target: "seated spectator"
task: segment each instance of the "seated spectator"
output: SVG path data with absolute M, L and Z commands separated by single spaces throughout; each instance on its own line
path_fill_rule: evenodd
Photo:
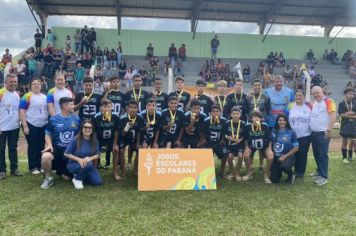
M 104 65 L 108 64 L 109 63 L 110 55 L 110 49 L 109 51 L 108 47 L 105 47 L 103 51 Z
M 66 51 L 70 51 L 71 49 L 71 39 L 69 35 L 66 36 L 65 45 L 65 49 Z
M 173 42 L 169 48 L 168 56 L 169 56 L 171 60 L 171 64 L 173 65 L 174 68 L 175 60 L 177 59 L 178 53 L 177 55 L 177 50 Z
M 183 61 L 179 58 L 176 63 L 176 65 L 174 69 L 174 76 L 183 76 L 184 78 L 183 67 Z
M 16 66 L 16 74 L 18 78 L 18 84 L 19 82 L 21 96 L 29 91 L 29 86 L 28 88 L 29 81 L 26 75 L 27 68 L 25 64 L 24 64 L 22 59 L 21 58 L 18 62 L 18 63 Z
M 245 82 L 249 82 L 251 77 L 251 72 L 250 68 L 248 64 L 246 64 L 242 72 L 243 76 L 243 79 Z
M 141 66 L 139 70 L 137 71 L 138 75 L 140 75 L 142 79 L 143 85 L 144 86 L 151 86 L 151 82 L 148 76 L 148 73 L 144 67 L 145 66 Z
M 121 61 L 118 67 L 118 74 L 120 79 L 123 79 L 126 73 L 127 67 L 125 60 L 121 60 Z
M 178 51 L 179 57 L 183 62 L 186 60 L 186 49 L 185 44 L 182 44 L 182 45 L 179 49 Z
M 82 38 L 81 38 L 82 36 L 80 32 L 80 29 L 77 29 L 76 32 L 77 33 L 73 36 L 75 45 L 74 50 L 75 54 L 76 53 L 81 49 L 81 44 Z
M 329 60 L 329 53 L 327 49 L 325 49 L 324 52 L 323 56 L 323 60 Z
M 291 65 L 286 65 L 284 72 L 284 78 L 287 80 L 291 80 L 293 77 L 293 71 L 290 66 Z
M 153 48 L 152 43 L 149 43 L 147 48 L 146 49 L 146 55 L 145 59 L 148 60 L 150 60 L 154 55 L 154 46 Z
M 1 63 L 3 63 L 5 65 L 10 62 L 10 64 L 12 60 L 12 56 L 9 52 L 9 50 L 7 47 L 5 50 L 5 55 L 4 53 L 1 61 Z
M 113 48 L 110 52 L 109 56 L 109 60 L 108 58 L 110 65 L 111 63 L 111 67 L 115 68 L 117 63 L 117 54 L 115 50 Z
M 107 64 L 104 70 L 103 69 L 103 74 L 104 80 L 108 79 L 114 76 L 114 72 L 110 65 L 111 64 Z M 123 79 L 123 78 L 126 73 L 126 69 L 124 71 L 125 71 L 121 78 Z M 118 73 L 120 76 L 120 69 Z M 125 68 L 126 68 L 126 64 L 125 63 Z M 120 68 L 120 63 L 119 66 Z
M 94 56 L 95 54 L 95 56 L 97 60 L 97 64 L 103 65 L 104 63 L 103 51 L 99 48 L 101 47 L 97 47 Z
M 122 49 L 118 48 L 117 47 L 116 53 L 117 51 L 117 62 L 120 62 L 122 60 L 123 56 Z
M 308 73 L 310 76 L 312 78 L 316 76 L 316 73 L 314 69 L 314 65 L 313 67 L 312 65 L 308 71 Z
M 283 53 L 284 52 L 280 52 L 278 58 L 278 60 L 279 64 L 284 66 L 285 64 L 285 59 Z
M 124 77 L 126 86 L 128 90 L 131 90 L 133 85 L 133 79 L 134 75 L 133 70 L 131 67 L 128 67 L 127 71 Z
M 71 91 L 74 91 L 75 80 L 74 73 L 74 69 L 72 65 L 70 63 L 68 66 L 68 63 L 64 73 L 65 79 L 65 81 L 68 86 L 65 86 L 68 88 L 69 87 Z
M 164 62 L 165 67 L 164 72 L 165 75 L 169 74 L 168 73 L 168 69 L 171 68 L 171 61 L 169 57 L 167 57 Z
M 150 63 L 150 68 L 155 71 L 156 75 L 158 73 L 159 69 L 159 60 L 158 58 L 154 56 L 154 57 L 151 58 Z M 172 61 L 171 62 L 172 64 Z
M 340 65 L 341 63 L 338 57 L 336 56 L 338 55 L 336 51 L 333 49 L 332 48 L 329 54 L 329 58 L 328 56 L 330 62 L 335 65 Z
M 269 65 L 273 65 L 274 67 L 275 63 L 274 56 L 273 52 L 270 52 L 270 53 L 267 57 L 266 63 Z
M 309 50 L 306 55 L 306 58 L 311 62 L 309 63 L 316 64 L 317 64 L 317 61 L 314 55 L 313 49 L 309 49 Z
M 222 71 L 223 69 L 224 71 L 224 64 L 222 60 L 220 59 L 218 59 L 217 66 L 217 72 L 219 76 Z

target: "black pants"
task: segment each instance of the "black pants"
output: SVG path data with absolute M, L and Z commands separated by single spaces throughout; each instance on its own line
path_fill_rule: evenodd
M 29 169 L 30 171 L 36 169 L 40 170 L 41 168 L 41 159 L 42 153 L 40 152 L 44 149 L 45 143 L 45 126 L 43 127 L 38 127 L 34 126 L 28 122 L 27 122 L 29 129 L 29 135 L 26 135 L 26 139 L 28 144 L 27 152 L 28 158 L 28 163 Z
M 296 160 L 295 161 L 294 167 L 294 171 L 297 176 L 304 176 L 306 168 L 307 163 L 308 153 L 311 141 L 311 136 L 305 136 L 307 137 L 298 138 L 299 148 L 298 152 L 295 153 Z
M 273 159 L 273 163 L 271 169 L 270 177 L 272 182 L 275 183 L 279 183 L 282 176 L 282 172 L 284 172 L 288 174 L 288 177 L 292 176 L 293 172 L 292 171 L 292 167 L 295 161 L 295 156 L 292 156 L 281 162 L 278 161 L 278 158 L 275 157 L 274 161 Z
M 0 172 L 6 172 L 6 165 L 5 154 L 6 144 L 7 142 L 8 150 L 8 155 L 10 162 L 10 170 L 16 170 L 18 167 L 18 162 L 17 145 L 19 137 L 19 129 L 15 129 L 15 130 L 6 131 L 2 131 L 0 135 Z

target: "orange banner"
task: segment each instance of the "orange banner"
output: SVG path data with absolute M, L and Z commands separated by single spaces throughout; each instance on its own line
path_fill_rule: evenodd
M 138 187 L 138 191 L 174 190 L 205 190 L 216 189 L 216 180 L 213 153 L 211 149 L 139 149 L 139 164 Z

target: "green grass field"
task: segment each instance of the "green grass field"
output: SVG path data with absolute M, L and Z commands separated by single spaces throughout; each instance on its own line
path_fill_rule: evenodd
M 30 176 L 26 169 L 26 162 L 21 161 L 21 170 L 27 173 L 22 177 L 9 177 L 5 180 L 0 182 L 0 235 L 356 235 L 356 186 L 355 182 L 356 160 L 347 166 L 342 163 L 339 156 L 331 154 L 333 158 L 330 162 L 330 182 L 325 186 L 319 187 L 314 184 L 311 178 L 297 179 L 295 185 L 291 186 L 286 184 L 274 185 L 268 185 L 264 184 L 261 171 L 256 170 L 254 181 L 241 183 L 218 180 L 218 191 L 137 192 L 137 182 L 131 174 L 126 182 L 118 183 L 111 178 L 111 171 L 101 170 L 105 183 L 99 188 L 89 187 L 79 191 L 73 188 L 72 183 L 57 179 L 54 186 L 46 191 L 40 189 L 42 176 Z M 309 157 L 308 174 L 315 168 L 314 160 Z

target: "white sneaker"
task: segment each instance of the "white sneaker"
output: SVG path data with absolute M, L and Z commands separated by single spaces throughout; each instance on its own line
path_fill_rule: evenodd
M 76 189 L 83 189 L 84 188 L 83 183 L 81 180 L 77 180 L 74 178 L 73 177 L 72 181 L 75 188 Z
M 41 172 L 40 171 L 36 169 L 36 170 L 31 171 L 31 174 L 36 175 L 41 174 Z
M 344 158 L 343 161 L 344 164 L 350 164 L 349 160 L 346 158 Z
M 314 172 L 309 175 L 311 177 L 316 177 L 320 175 L 316 172 Z
M 264 182 L 267 184 L 272 184 L 272 183 L 269 177 L 265 176 L 264 178 Z
M 315 185 L 316 184 L 319 186 L 325 185 L 328 181 L 326 178 L 320 177 L 322 178 L 320 178 L 315 181 Z

